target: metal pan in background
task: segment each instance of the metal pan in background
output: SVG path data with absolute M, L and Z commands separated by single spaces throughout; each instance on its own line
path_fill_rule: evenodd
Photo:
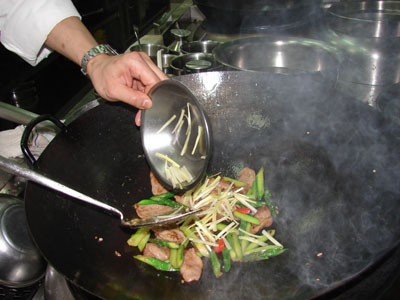
M 247 263 L 234 263 L 230 271 L 217 280 L 213 275 L 210 263 L 206 258 L 201 281 L 190 284 L 182 284 L 180 274 L 160 272 L 132 258 L 138 251 L 125 243 L 133 232 L 121 230 L 115 218 L 33 183 L 27 185 L 25 196 L 27 219 L 33 237 L 43 254 L 55 269 L 66 277 L 73 286 L 105 299 L 218 299 L 224 297 L 232 299 L 307 299 L 325 295 L 356 279 L 396 245 L 400 237 L 400 167 L 399 142 L 392 134 L 395 125 L 387 123 L 379 112 L 364 104 L 335 93 L 331 94 L 326 85 L 304 77 L 256 72 L 209 72 L 188 75 L 174 78 L 187 86 L 199 99 L 210 118 L 214 136 L 214 151 L 210 163 L 210 173 L 222 172 L 228 176 L 236 176 L 241 167 L 248 166 L 257 169 L 263 166 L 266 171 L 265 181 L 280 212 L 273 225 L 277 233 L 277 239 L 290 249 L 285 254 L 266 261 Z M 112 205 L 134 216 L 133 204 L 151 194 L 149 171 L 140 142 L 140 131 L 134 124 L 135 109 L 120 104 L 104 103 L 92 109 L 67 126 L 67 130 L 57 135 L 38 160 L 37 165 L 40 170 L 72 187 Z

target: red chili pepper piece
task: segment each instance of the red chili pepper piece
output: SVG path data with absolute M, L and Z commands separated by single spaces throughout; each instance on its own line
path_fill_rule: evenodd
M 219 246 L 215 246 L 214 249 L 215 253 L 217 253 L 222 252 L 222 251 L 225 247 L 224 240 L 222 239 L 220 239 L 216 242 L 218 245 Z
M 249 214 L 251 212 L 250 208 L 237 208 L 236 211 L 237 211 L 244 214 Z

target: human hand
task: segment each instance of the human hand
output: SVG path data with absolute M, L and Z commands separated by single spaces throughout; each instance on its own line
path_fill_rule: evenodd
M 168 79 L 168 76 L 161 71 L 152 61 L 147 54 L 140 52 L 132 52 L 113 56 L 101 54 L 90 60 L 87 66 L 87 72 L 97 93 L 103 98 L 110 101 L 121 101 L 134 106 L 140 109 L 146 109 L 152 106 L 151 100 L 147 94 L 153 85 L 162 80 Z M 140 126 L 140 110 L 135 119 L 136 125 Z

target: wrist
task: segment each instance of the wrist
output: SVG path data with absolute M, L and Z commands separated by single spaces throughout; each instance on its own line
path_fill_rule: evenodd
M 81 62 L 81 70 L 84 75 L 87 75 L 87 69 L 89 64 L 91 64 L 92 60 L 98 56 L 111 55 L 116 55 L 118 54 L 110 45 L 106 44 L 101 44 L 97 46 L 92 48 L 83 55 Z

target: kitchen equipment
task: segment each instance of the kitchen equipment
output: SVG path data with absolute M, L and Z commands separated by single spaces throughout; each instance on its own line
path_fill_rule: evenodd
M 173 74 L 178 75 L 183 75 L 193 73 L 213 71 L 220 70 L 222 69 L 222 65 L 216 61 L 215 57 L 211 54 L 207 53 L 190 53 L 188 54 L 182 55 L 175 58 L 171 61 L 171 67 Z
M 250 263 L 233 263 L 230 271 L 217 280 L 214 276 L 209 261 L 204 258 L 204 269 L 200 283 L 182 284 L 180 274 L 160 272 L 133 259 L 138 250 L 125 244 L 133 232 L 121 230 L 118 226 L 118 220 L 33 183 L 28 183 L 25 193 L 25 199 L 28 223 L 35 241 L 49 262 L 75 286 L 105 299 L 137 298 L 152 299 L 215 299 L 225 297 L 232 299 L 308 299 L 323 295 L 357 279 L 396 244 L 400 236 L 399 141 L 390 134 L 397 128 L 387 123 L 379 112 L 364 104 L 333 91 L 325 85 L 305 77 L 255 72 L 207 72 L 173 78 L 188 87 L 200 102 L 210 118 L 213 131 L 213 152 L 208 171 L 211 175 L 220 172 L 233 178 L 244 165 L 257 169 L 263 165 L 266 171 L 265 183 L 280 211 L 273 226 L 277 239 L 289 249 L 285 254 L 266 261 Z M 37 167 L 48 175 L 86 193 L 134 214 L 132 204 L 151 195 L 149 171 L 140 140 L 140 131 L 132 122 L 137 110 L 124 104 L 104 103 L 87 112 L 69 125 L 67 130 L 57 135 L 38 160 Z
M 8 287 L 19 288 L 27 287 L 39 281 L 44 276 L 46 265 L 45 261 L 34 244 L 29 234 L 25 216 L 23 201 L 16 197 L 4 194 L 0 194 L 0 243 L 1 247 L 0 256 L 0 284 Z
M 327 44 L 317 40 L 282 36 L 276 36 L 272 37 L 250 37 L 223 43 L 212 50 L 217 61 L 229 69 L 238 70 L 259 71 L 285 74 L 309 76 L 319 80 L 324 80 L 328 82 L 335 83 L 337 79 L 338 69 L 341 58 L 340 53 L 333 47 Z
M 154 86 L 149 93 L 153 103 L 152 108 L 142 111 L 141 122 L 141 137 L 146 159 L 157 177 L 162 184 L 170 190 L 175 189 L 184 191 L 194 187 L 202 180 L 205 174 L 211 154 L 212 141 L 211 136 L 211 129 L 206 115 L 198 101 L 188 89 L 182 84 L 177 81 L 163 81 Z M 166 173 L 165 167 L 166 161 L 157 156 L 159 154 L 165 155 L 181 167 L 185 167 L 193 178 L 188 183 L 187 181 L 181 182 L 179 187 L 173 186 Z M 174 132 L 174 128 L 178 128 L 178 123 L 182 116 L 184 122 L 183 113 L 191 120 L 183 123 L 182 127 Z M 174 116 L 175 120 L 167 128 L 163 129 L 165 124 Z
M 171 62 L 172 60 L 177 57 L 177 55 L 171 54 L 162 54 L 161 57 L 161 66 L 164 73 L 168 74 L 168 75 L 173 73 L 171 67 L 170 68 Z
M 212 53 L 213 49 L 221 43 L 216 41 L 206 40 L 204 41 L 195 41 L 189 42 L 182 44 L 181 48 L 180 49 L 183 54 L 192 53 Z
M 141 51 L 146 53 L 152 60 L 156 65 L 157 63 L 157 52 L 163 49 L 164 53 L 169 53 L 170 51 L 168 48 L 162 45 L 156 44 L 152 44 L 146 43 L 144 44 L 138 44 L 133 46 L 129 48 L 129 51 L 133 52 L 134 51 Z
M 109 213 L 119 216 L 121 222 L 121 226 L 129 228 L 133 228 L 145 226 L 156 226 L 162 224 L 166 224 L 171 222 L 175 222 L 180 219 L 201 211 L 201 210 L 188 211 L 183 213 L 182 209 L 176 209 L 168 214 L 174 215 L 170 217 L 160 216 L 155 216 L 141 219 L 141 218 L 126 219 L 121 211 L 100 201 L 83 194 L 45 176 L 29 168 L 26 165 L 17 163 L 9 159 L 0 156 L 0 168 L 13 174 L 18 175 L 24 178 L 54 190 L 55 191 L 60 192 L 66 195 L 103 209 Z
M 205 15 L 207 22 L 206 26 L 209 31 L 224 33 L 258 33 L 264 31 L 268 31 L 273 28 L 290 26 L 292 24 L 299 24 L 304 22 L 304 20 L 310 21 L 311 15 L 318 11 L 321 1 L 303 0 L 298 1 L 284 0 L 270 0 L 266 1 L 258 0 L 245 1 L 237 0 L 225 0 L 221 1 L 201 0 L 195 0 L 193 3 L 197 5 L 201 12 Z
M 177 28 L 175 29 L 171 29 L 171 33 L 175 40 L 169 47 L 170 50 L 176 53 L 180 53 L 180 49 L 181 45 L 185 42 L 188 37 L 190 36 L 191 32 L 190 30 Z
M 397 83 L 390 86 L 380 92 L 377 97 L 376 106 L 383 114 L 387 118 L 400 125 L 400 83 Z
M 364 2 L 356 1 L 346 1 L 344 2 L 334 3 L 328 10 L 325 20 L 327 24 L 326 30 L 320 30 L 317 37 L 336 47 L 341 51 L 344 59 L 339 68 L 339 79 L 342 81 L 358 84 L 381 86 L 389 85 L 400 81 L 400 2 L 396 1 L 368 1 Z

